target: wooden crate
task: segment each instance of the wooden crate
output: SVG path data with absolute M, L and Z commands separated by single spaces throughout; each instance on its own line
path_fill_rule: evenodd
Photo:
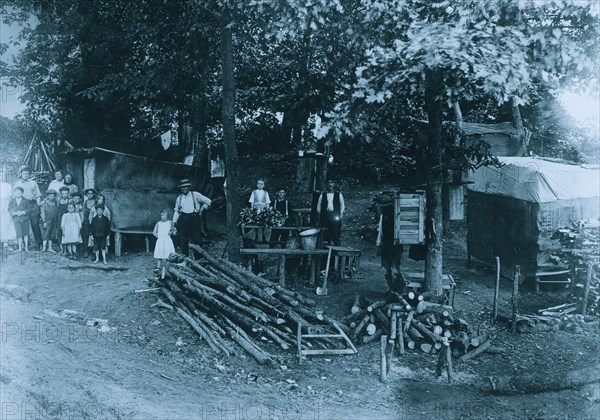
M 418 191 L 414 193 L 398 193 L 395 199 L 394 239 L 397 244 L 423 244 L 425 240 L 425 210 L 426 197 L 424 191 Z

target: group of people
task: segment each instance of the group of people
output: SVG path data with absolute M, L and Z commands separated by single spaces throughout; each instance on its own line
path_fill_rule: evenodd
M 344 198 L 341 192 L 336 190 L 335 180 L 329 179 L 326 184 L 326 190 L 320 193 L 316 202 L 316 222 L 312 224 L 317 224 L 325 229 L 324 236 L 324 240 L 332 245 L 341 246 L 341 234 L 342 220 L 345 210 L 345 205 Z M 272 204 L 268 193 L 265 189 L 265 179 L 258 179 L 255 190 L 251 194 L 248 202 L 251 208 L 256 209 L 260 211 L 266 208 L 272 208 L 280 213 L 287 222 L 291 214 L 291 207 L 286 195 L 285 189 L 281 188 L 276 191 L 276 198 Z M 282 235 L 281 231 L 277 234 Z
M 5 250 L 8 246 L 8 241 L 17 239 L 18 251 L 30 251 L 30 228 L 38 250 L 55 253 L 54 244 L 58 245 L 59 251 L 70 259 L 77 259 L 81 250 L 84 258 L 88 258 L 90 247 L 94 249 L 95 262 L 99 262 L 101 254 L 103 263 L 107 263 L 106 255 L 111 223 L 111 213 L 105 203 L 105 197 L 92 188 L 88 188 L 81 194 L 68 173 L 63 175 L 63 170 L 58 169 L 43 196 L 36 181 L 30 179 L 31 171 L 25 167 L 21 167 L 18 174 L 19 177 L 12 187 L 3 180 L 2 187 L 1 241 Z

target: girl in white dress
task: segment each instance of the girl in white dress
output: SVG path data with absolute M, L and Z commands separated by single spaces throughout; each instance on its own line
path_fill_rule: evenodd
M 168 210 L 162 210 L 160 214 L 161 220 L 157 222 L 154 228 L 153 233 L 157 240 L 155 245 L 154 258 L 157 259 L 157 267 L 160 271 L 162 265 L 161 278 L 164 278 L 166 261 L 170 254 L 175 252 L 174 245 L 170 235 L 175 233 L 171 220 L 168 219 Z
M 75 207 L 73 203 L 68 203 L 67 208 L 68 212 L 63 215 L 61 220 L 62 240 L 62 245 L 66 245 L 66 249 L 69 259 L 75 259 L 77 254 L 77 244 L 82 242 L 80 231 L 82 226 L 82 222 L 79 213 L 75 212 Z

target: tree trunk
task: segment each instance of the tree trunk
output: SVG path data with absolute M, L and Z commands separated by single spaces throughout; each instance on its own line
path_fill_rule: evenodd
M 442 237 L 443 232 L 442 213 L 442 193 L 444 176 L 445 172 L 442 167 L 442 106 L 443 82 L 441 74 L 435 71 L 428 71 L 427 76 L 425 100 L 429 123 L 428 144 L 428 174 L 426 224 L 426 245 L 427 251 L 425 271 L 426 289 L 438 295 L 442 292 Z
M 227 208 L 227 242 L 229 259 L 234 262 L 238 262 L 242 259 L 240 253 L 241 235 L 238 225 L 238 221 L 241 205 L 238 165 L 238 154 L 236 142 L 235 117 L 235 86 L 234 65 L 231 17 L 228 7 L 224 5 L 221 16 L 221 57 L 223 77 L 223 102 L 222 115 L 227 187 L 226 186 Z

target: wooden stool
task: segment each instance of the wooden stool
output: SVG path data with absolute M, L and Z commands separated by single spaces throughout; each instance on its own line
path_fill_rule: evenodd
M 353 273 L 360 268 L 360 261 L 361 251 L 357 249 L 349 247 L 333 246 L 327 246 L 332 250 L 334 258 L 334 269 L 339 277 L 340 280 L 344 280 L 346 273 L 351 280 L 353 277 Z
M 411 289 L 416 292 L 420 291 L 425 286 L 424 273 L 420 272 L 401 272 L 400 274 L 404 283 L 406 288 Z M 455 290 L 456 284 L 451 275 L 449 274 L 442 274 L 442 288 L 446 299 L 445 303 L 453 307 L 454 306 Z
M 548 271 L 539 271 L 535 273 L 535 292 L 538 293 L 540 288 L 540 284 L 570 284 L 571 282 L 570 278 L 564 276 L 570 273 L 570 269 L 558 269 L 560 270 Z M 566 278 L 562 279 L 556 279 L 552 280 L 548 279 L 555 276 L 562 276 Z

